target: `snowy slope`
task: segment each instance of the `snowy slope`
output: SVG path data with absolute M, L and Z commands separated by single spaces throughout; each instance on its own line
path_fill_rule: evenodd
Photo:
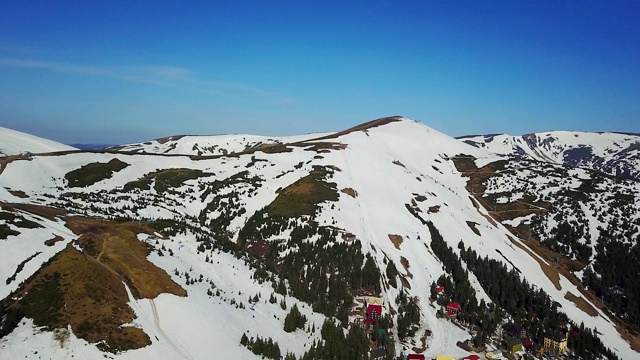
M 559 131 L 530 134 L 519 136 L 503 135 L 490 135 L 466 137 L 460 138 L 463 142 L 497 153 L 505 155 L 515 155 L 552 163 L 593 169 L 605 173 L 625 178 L 640 180 L 640 135 L 636 134 L 610 133 L 594 133 Z
M 573 321 L 597 328 L 609 346 L 624 359 L 632 359 L 638 356 L 618 334 L 607 313 L 592 318 L 564 297 L 568 293 L 581 294 L 570 281 L 561 276 L 559 290 L 547 276 L 536 259 L 512 242 L 513 235 L 483 208 L 477 209 L 466 188 L 468 177 L 457 170 L 450 158 L 462 154 L 474 156 L 478 167 L 506 157 L 495 153 L 509 154 L 510 145 L 491 151 L 459 141 L 417 122 L 404 118 L 384 125 L 352 132 L 327 140 L 344 146 L 315 150 L 311 144 L 286 145 L 319 137 L 315 135 L 279 139 L 244 135 L 212 137 L 185 137 L 164 142 L 126 146 L 118 150 L 137 153 L 73 153 L 60 156 L 37 157 L 30 161 L 14 161 L 0 175 L 0 201 L 62 207 L 72 212 L 101 217 L 116 216 L 138 219 L 178 219 L 203 231 L 211 231 L 201 223 L 232 214 L 224 229 L 234 242 L 252 214 L 270 204 L 282 189 L 308 174 L 318 165 L 336 168 L 331 179 L 338 189 L 355 189 L 356 197 L 339 191 L 339 201 L 322 203 L 316 222 L 356 234 L 364 250 L 371 254 L 381 270 L 387 261 L 393 261 L 408 284 L 404 291 L 417 298 L 421 313 L 421 327 L 414 338 L 401 343 L 398 352 L 407 353 L 412 346 L 418 345 L 425 330 L 432 331 L 424 354 L 429 358 L 442 354 L 462 357 L 470 354 L 456 346 L 456 342 L 470 338 L 469 334 L 449 321 L 436 317 L 436 309 L 428 300 L 430 284 L 444 273 L 442 264 L 429 247 L 431 236 L 429 229 L 408 212 L 407 204 L 414 204 L 424 219 L 432 222 L 454 250 L 461 239 L 482 257 L 514 259 L 528 281 L 549 294 Z M 218 250 L 199 252 L 195 233 L 187 231 L 151 246 L 170 248 L 174 256 L 158 256 L 155 251 L 148 258 L 186 288 L 188 296 L 184 298 L 163 294 L 154 299 L 129 299 L 137 317 L 134 325 L 143 329 L 154 342 L 149 347 L 108 356 L 120 359 L 198 359 L 216 354 L 220 358 L 259 359 L 238 343 L 242 334 L 270 336 L 280 344 L 283 354 L 287 351 L 300 355 L 321 337 L 319 329 L 325 316 L 311 311 L 310 306 L 287 295 L 287 311 L 266 301 L 273 291 L 269 282 L 259 283 L 253 277 L 253 271 L 245 262 Z M 60 347 L 50 332 L 35 330 L 27 318 L 13 333 L 0 340 L 0 358 L 23 358 L 37 351 L 55 359 L 67 358 L 72 354 L 81 359 L 99 356 L 99 350 L 72 335 L 67 345 Z M 8 278 L 19 263 L 40 249 L 24 243 L 21 237 L 61 235 L 68 243 L 75 237 L 58 222 L 47 221 L 41 235 L 29 232 L 0 242 L 0 256 L 4 261 L 6 254 L 16 257 L 0 268 L 0 275 Z M 69 188 L 64 175 L 90 163 L 107 163 L 113 158 L 130 165 L 106 178 L 83 188 Z M 170 191 L 157 190 L 155 177 L 149 187 L 126 190 L 131 182 L 159 171 L 170 169 L 202 170 L 202 175 L 185 181 Z M 222 154 L 222 148 L 231 153 L 278 140 L 291 151 L 270 153 L 258 151 L 237 156 L 197 159 L 186 156 L 162 156 L 156 154 Z M 282 330 L 283 319 L 294 302 L 315 326 L 315 332 L 297 331 L 287 334 Z M 29 262 L 13 285 L 37 271 L 37 265 L 62 246 L 62 242 L 53 249 Z M 382 294 L 386 311 L 397 310 L 395 302 L 399 289 L 386 286 Z M 245 213 L 236 212 L 231 206 L 209 207 L 219 197 L 245 208 Z M 478 299 L 490 300 L 471 275 Z M 219 297 L 207 295 L 211 281 L 223 292 Z M 247 298 L 257 293 L 262 297 L 253 311 Z M 201 274 L 206 281 L 186 285 L 185 273 L 195 279 Z M 389 238 L 391 234 L 400 235 L 404 241 L 396 247 Z M 287 231 L 266 240 L 288 237 Z M 469 222 L 477 224 L 478 235 L 469 227 Z M 207 189 L 211 184 L 220 184 L 213 193 Z M 3 289 L 3 297 L 16 288 Z M 239 177 L 247 181 L 227 181 Z
M 76 150 L 75 148 L 67 145 L 14 130 L 2 127 L 0 127 L 0 155 L 6 156 L 11 155 L 18 155 L 25 152 L 38 153 L 43 153 L 61 151 Z

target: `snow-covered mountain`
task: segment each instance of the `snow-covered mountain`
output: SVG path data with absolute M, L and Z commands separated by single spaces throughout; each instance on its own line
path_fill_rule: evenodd
M 0 127 L 0 139 L 3 139 L 0 143 L 0 156 L 17 155 L 28 152 L 35 154 L 36 153 L 43 153 L 63 151 L 76 150 L 76 148 L 53 141 L 18 131 L 2 127 Z
M 457 342 L 480 336 L 488 323 L 516 320 L 542 331 L 567 328 L 592 342 L 590 329 L 612 353 L 623 359 L 637 358 L 623 324 L 635 321 L 609 310 L 579 282 L 586 265 L 597 276 L 604 275 L 598 255 L 600 227 L 623 217 L 629 222 L 621 235 L 632 245 L 640 232 L 640 183 L 617 180 L 580 169 L 569 169 L 554 163 L 514 159 L 462 142 L 415 121 L 395 116 L 373 121 L 342 132 L 278 138 L 248 136 L 184 137 L 116 148 L 109 152 L 76 152 L 12 161 L 0 175 L 0 277 L 7 285 L 0 289 L 0 358 L 44 357 L 48 358 L 181 359 L 274 357 L 271 344 L 278 343 L 280 356 L 299 357 L 307 351 L 327 351 L 328 347 L 339 348 L 326 320 L 332 319 L 345 327 L 353 349 L 361 323 L 368 318 L 363 304 L 382 302 L 383 319 L 375 324 L 386 329 L 384 345 L 390 356 L 420 352 L 429 358 L 444 354 L 460 358 L 483 350 L 458 348 Z M 591 231 L 579 240 L 594 252 L 585 259 L 579 244 L 556 241 L 567 248 L 567 257 L 544 245 L 564 216 Z M 480 268 L 483 259 L 495 261 L 492 273 L 513 285 L 516 279 L 526 279 L 527 302 L 518 293 L 498 294 Z M 443 305 L 457 301 L 463 309 L 455 321 L 441 315 Z M 565 198 L 574 194 L 587 194 L 575 204 Z M 496 348 L 491 339 L 494 328 L 487 335 L 488 348 Z M 531 297 L 545 299 L 533 308 Z M 447 287 L 434 294 L 436 282 Z M 480 326 L 469 318 L 486 319 Z M 538 342 L 538 333 L 527 335 Z
M 203 136 L 198 136 L 180 135 L 167 137 L 146 142 L 115 146 L 109 149 L 125 152 L 153 154 L 172 154 L 200 156 L 207 156 L 226 155 L 248 151 L 280 145 L 284 143 L 294 143 L 331 134 L 329 133 L 324 133 L 322 134 L 310 134 L 299 136 L 271 137 L 242 134 Z
M 466 143 L 500 154 L 512 156 L 517 156 L 576 167 L 590 168 L 604 173 L 628 179 L 640 180 L 640 134 L 612 133 L 593 133 L 562 131 L 553 131 L 545 133 L 537 133 L 518 136 L 504 135 L 491 135 L 464 137 L 460 139 Z

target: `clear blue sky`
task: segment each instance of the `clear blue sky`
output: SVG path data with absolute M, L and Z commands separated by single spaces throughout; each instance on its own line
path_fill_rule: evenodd
M 308 1 L 115 1 L 54 1 L 4 0 L 0 2 L 0 125 L 69 143 L 126 143 L 175 134 L 253 133 L 267 135 L 285 135 L 321 131 L 339 130 L 379 117 L 402 114 L 453 136 L 487 133 L 516 134 L 552 130 L 609 131 L 640 132 L 640 1 Z

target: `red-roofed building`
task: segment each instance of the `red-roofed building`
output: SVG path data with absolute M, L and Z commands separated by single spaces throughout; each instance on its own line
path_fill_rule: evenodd
M 465 356 L 464 360 L 478 360 L 481 358 L 477 355 L 470 355 L 466 357 Z
M 363 322 L 370 324 L 374 324 L 375 320 L 379 319 L 382 315 L 382 307 L 381 305 L 369 304 L 367 308 L 367 314 L 366 318 Z
M 438 286 L 437 288 L 436 286 L 436 291 L 437 293 L 441 293 L 445 291 L 445 287 L 443 286 Z
M 422 354 L 409 354 L 407 358 L 409 360 L 425 360 L 425 356 Z
M 448 315 L 454 315 L 460 312 L 460 307 L 458 303 L 457 302 L 453 302 L 446 306 Z

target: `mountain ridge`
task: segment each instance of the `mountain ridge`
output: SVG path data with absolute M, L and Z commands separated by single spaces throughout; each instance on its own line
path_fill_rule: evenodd
M 345 291 L 355 296 L 355 303 L 367 300 L 357 293 L 366 291 L 384 299 L 384 313 L 402 314 L 403 322 L 394 317 L 391 335 L 396 354 L 411 352 L 414 347 L 429 357 L 444 353 L 460 357 L 473 353 L 457 347 L 456 342 L 470 336 L 451 321 L 438 317 L 439 302 L 456 295 L 462 306 L 468 306 L 454 285 L 435 302 L 430 301 L 431 283 L 454 277 L 436 240 L 438 234 L 453 253 L 463 254 L 458 247 L 461 240 L 478 254 L 519 269 L 526 280 L 547 292 L 574 323 L 598 329 L 617 355 L 630 359 L 637 355 L 611 322 L 614 316 L 583 295 L 571 272 L 562 273 L 537 253 L 525 234 L 533 231 L 535 238 L 551 233 L 556 209 L 566 209 L 557 199 L 576 190 L 595 177 L 582 169 L 567 170 L 556 164 L 527 163 L 463 143 L 418 122 L 402 118 L 380 126 L 351 131 L 332 138 L 310 139 L 306 135 L 273 147 L 247 146 L 251 141 L 227 137 L 240 152 L 212 157 L 178 155 L 168 157 L 130 152 L 73 152 L 11 162 L 0 176 L 0 201 L 41 205 L 92 218 L 150 226 L 158 233 L 138 238 L 150 247 L 149 261 L 160 268 L 187 291 L 185 299 L 165 294 L 149 300 L 135 297 L 131 285 L 124 285 L 137 318 L 132 323 L 149 335 L 152 344 L 140 349 L 116 352 L 116 358 L 199 358 L 214 350 L 224 357 L 259 358 L 238 343 L 242 335 L 272 337 L 285 349 L 299 355 L 310 349 L 311 340 L 321 341 L 320 327 L 327 317 L 362 321 L 361 307 L 337 301 L 333 310 L 323 307 L 323 303 L 334 303 L 330 293 Z M 21 263 L 35 254 L 5 289 L 12 292 L 54 254 L 70 244 L 87 257 L 93 257 L 85 239 L 67 230 L 62 220 L 43 220 L 38 214 L 21 212 L 23 219 L 3 220 L 5 228 L 15 233 L 0 241 L 0 250 L 11 255 L 0 268 L 0 277 L 10 278 Z M 606 178 L 597 179 L 596 190 L 609 188 L 606 193 L 587 193 L 609 209 L 616 191 L 631 194 L 625 208 L 635 209 L 633 199 L 640 197 L 637 183 L 618 183 Z M 284 333 L 282 321 L 293 303 L 315 326 Z M 0 353 L 25 356 L 12 346 L 31 326 L 28 320 L 0 341 Z M 481 276 L 469 271 L 467 277 L 477 302 L 495 302 Z M 362 265 L 348 267 L 346 258 L 338 262 L 325 258 L 316 246 L 331 254 L 348 254 Z M 47 347 L 44 334 L 31 342 L 55 358 L 62 358 L 64 351 Z M 207 323 L 205 313 L 223 318 L 228 330 Z M 69 340 L 76 350 L 83 341 L 72 324 Z M 535 214 L 530 205 L 546 209 L 536 226 L 528 224 Z M 586 211 L 586 227 L 607 223 L 594 220 L 598 211 Z M 316 274 L 327 274 L 326 298 L 316 299 L 323 286 Z M 578 307 L 575 298 L 592 305 L 595 316 Z M 29 229 L 21 226 L 26 220 L 42 224 L 43 228 Z M 597 237 L 593 230 L 587 241 L 594 250 Z M 286 204 L 304 204 L 309 206 L 299 212 Z M 579 254 L 580 247 L 570 243 L 569 255 Z M 63 238 L 50 247 L 43 243 L 57 236 Z M 357 240 L 341 239 L 344 233 L 354 234 Z M 527 182 L 540 183 L 540 188 L 525 188 Z M 418 310 L 418 318 L 409 317 L 414 305 Z M 26 243 L 26 238 L 41 239 L 42 243 Z M 483 189 L 473 187 L 474 181 L 482 181 Z M 3 211 L 18 214 L 2 203 Z M 189 332 L 179 324 L 190 322 Z M 276 301 L 267 301 L 270 292 Z M 286 311 L 278 305 L 286 301 Z M 205 339 L 215 333 L 215 341 Z M 227 344 L 221 351 L 216 345 Z

